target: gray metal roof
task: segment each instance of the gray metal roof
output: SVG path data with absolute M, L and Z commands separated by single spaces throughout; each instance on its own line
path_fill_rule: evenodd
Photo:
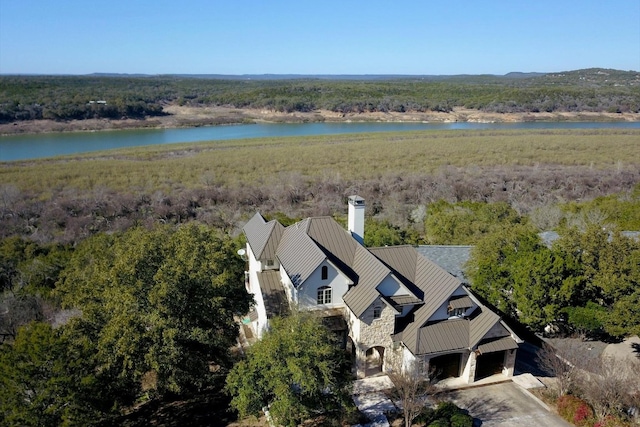
M 306 280 L 319 266 L 327 257 L 324 253 L 315 243 L 307 233 L 308 223 L 308 219 L 289 226 L 285 229 L 276 253 L 280 263 L 287 273 L 294 286 L 298 286 Z
M 495 313 L 483 306 L 480 306 L 472 316 L 469 339 L 471 348 L 475 347 L 494 326 L 500 321 L 500 317 Z M 511 335 L 503 326 L 503 336 Z
M 380 294 L 376 288 L 386 277 L 390 275 L 391 271 L 370 252 L 359 244 L 354 258 L 353 269 L 358 277 L 357 284 L 353 287 L 344 295 L 343 300 L 356 316 L 361 316 L 364 312 L 376 299 Z
M 417 251 L 426 258 L 432 261 L 454 276 L 458 278 L 462 281 L 467 282 L 467 280 L 464 274 L 464 267 L 470 257 L 472 246 L 455 246 L 433 245 L 422 245 L 415 247 Z
M 243 228 L 249 244 L 256 258 L 260 260 L 275 259 L 276 250 L 279 244 L 284 228 L 280 223 L 274 220 L 267 222 L 260 213 L 256 213 Z
M 284 314 L 288 309 L 289 307 L 286 295 L 282 284 L 280 280 L 280 276 L 278 270 L 267 270 L 258 273 L 257 276 L 265 306 L 267 318 L 270 318 Z
M 485 342 L 477 347 L 479 351 L 482 354 L 501 351 L 515 349 L 519 348 L 517 342 L 509 336 L 508 337 L 504 337 Z
M 468 296 L 463 296 L 459 297 L 455 297 L 450 299 L 449 302 L 449 308 L 453 309 L 462 308 L 468 308 L 473 306 L 472 301 L 470 297 Z
M 418 339 L 417 354 L 426 354 L 468 349 L 469 347 L 469 332 L 470 322 L 466 319 L 458 319 L 454 320 L 446 320 L 426 326 L 420 329 Z
M 338 259 L 347 266 L 353 267 L 356 250 L 361 246 L 351 235 L 348 231 L 343 228 L 331 217 L 314 217 L 302 221 L 307 227 L 307 232 L 310 237 L 327 252 Z

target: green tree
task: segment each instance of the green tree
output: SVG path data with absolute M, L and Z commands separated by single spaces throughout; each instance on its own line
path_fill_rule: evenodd
M 429 244 L 469 245 L 477 243 L 483 236 L 500 231 L 502 228 L 525 222 L 518 213 L 505 202 L 490 203 L 472 202 L 449 203 L 443 200 L 429 205 L 425 221 L 426 239 Z
M 517 276 L 513 274 L 516 267 L 523 269 L 522 264 L 518 265 L 520 258 L 532 257 L 543 248 L 542 242 L 532 227 L 521 225 L 515 225 L 485 236 L 472 250 L 471 257 L 466 267 L 466 274 L 471 280 L 472 288 L 500 310 L 512 316 L 517 317 L 517 304 L 513 297 Z
M 420 239 L 417 232 L 411 229 L 403 229 L 393 225 L 386 220 L 382 221 L 367 218 L 365 227 L 364 242 L 365 246 L 370 247 L 395 246 L 396 245 L 408 244 L 415 245 L 420 243 Z
M 4 343 L 0 348 L 0 425 L 31 425 L 35 426 L 88 425 L 101 420 L 101 412 L 97 406 L 96 396 L 101 395 L 89 360 L 91 349 L 70 342 L 58 331 L 54 330 L 46 323 L 35 322 L 21 328 L 12 346 Z
M 144 390 L 155 396 L 201 390 L 213 384 L 217 377 L 215 372 L 223 372 L 231 366 L 229 350 L 235 342 L 239 330 L 233 316 L 247 313 L 252 299 L 244 289 L 242 278 L 244 263 L 235 253 L 237 249 L 233 240 L 203 226 L 189 224 L 176 229 L 166 226 L 149 230 L 137 228 L 118 235 L 98 235 L 83 242 L 75 253 L 63 275 L 56 292 L 62 300 L 63 306 L 79 308 L 83 314 L 68 325 L 69 333 L 77 339 L 87 339 L 95 346 L 97 370 L 110 379 L 114 390 L 122 390 L 123 399 L 132 397 Z
M 286 425 L 295 425 L 315 414 L 322 413 L 341 406 L 341 401 L 347 397 L 345 392 L 349 377 L 349 364 L 345 352 L 340 349 L 332 332 L 325 327 L 318 318 L 308 313 L 295 312 L 288 317 L 272 319 L 270 329 L 261 340 L 249 349 L 246 359 L 236 364 L 227 377 L 227 390 L 232 397 L 231 405 L 241 416 L 254 415 L 258 416 L 263 408 L 268 406 L 271 414 L 277 422 Z

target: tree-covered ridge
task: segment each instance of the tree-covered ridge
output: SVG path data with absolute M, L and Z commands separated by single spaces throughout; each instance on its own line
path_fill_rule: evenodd
M 162 114 L 162 106 L 168 104 L 265 109 L 284 112 L 306 112 L 320 109 L 343 113 L 451 111 L 455 106 L 491 112 L 554 112 L 558 111 L 621 112 L 640 112 L 640 79 L 637 72 L 593 69 L 522 78 L 493 76 L 412 77 L 368 80 L 331 80 L 311 78 L 264 80 L 192 78 L 175 76 L 131 77 L 77 76 L 0 76 L 0 123 L 24 120 L 45 119 L 62 120 L 96 118 L 140 118 Z

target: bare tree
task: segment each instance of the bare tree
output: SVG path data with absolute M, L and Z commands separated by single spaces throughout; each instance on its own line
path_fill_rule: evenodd
M 557 395 L 561 396 L 569 393 L 575 385 L 578 372 L 584 358 L 584 350 L 581 351 L 577 343 L 572 341 L 560 341 L 553 346 L 547 343 L 544 344 L 542 349 L 538 354 L 537 358 L 541 368 L 548 373 L 555 377 L 556 391 Z
M 604 419 L 609 415 L 617 415 L 624 414 L 626 409 L 637 404 L 634 400 L 637 396 L 640 378 L 640 361 L 636 358 L 620 358 L 609 356 L 598 358 L 592 358 L 581 372 L 578 378 L 581 395 L 593 408 L 596 415 L 600 420 Z
M 410 427 L 413 421 L 420 413 L 426 404 L 429 396 L 434 394 L 436 389 L 433 383 L 434 376 L 432 370 L 425 374 L 419 368 L 418 364 L 415 363 L 407 369 L 401 372 L 390 372 L 388 375 L 395 387 L 393 391 L 395 397 L 402 407 L 404 422 L 405 420 L 405 427 Z

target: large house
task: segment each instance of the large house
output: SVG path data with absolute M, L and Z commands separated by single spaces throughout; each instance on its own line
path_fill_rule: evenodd
M 501 372 L 507 376 L 513 375 L 517 346 L 521 341 L 497 315 L 482 304 L 469 290 L 461 280 L 421 254 L 412 246 L 369 248 L 363 247 L 365 202 L 359 195 L 348 198 L 348 231 L 330 217 L 312 217 L 286 227 L 275 221 L 267 221 L 258 213 L 243 227 L 247 242 L 248 271 L 245 276 L 247 290 L 254 295 L 256 305 L 248 317 L 253 332 L 259 339 L 268 327 L 269 319 L 295 306 L 302 310 L 317 310 L 328 326 L 342 336 L 345 347 L 351 351 L 357 376 L 361 378 L 384 371 L 412 369 L 416 366 L 424 372 L 435 372 L 439 378 L 460 377 L 468 384 L 486 376 Z

